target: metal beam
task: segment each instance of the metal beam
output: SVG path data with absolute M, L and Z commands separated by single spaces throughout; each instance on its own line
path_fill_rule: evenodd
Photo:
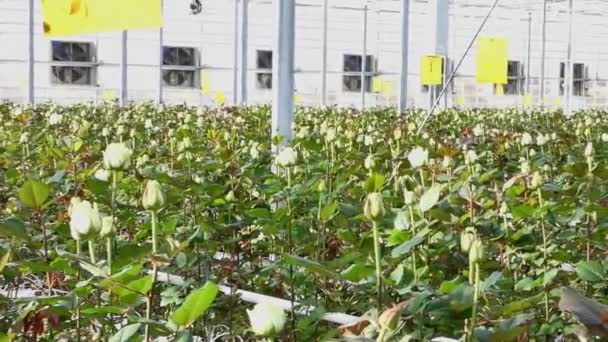
M 162 25 L 159 30 L 159 56 L 158 75 L 159 79 L 157 99 L 159 105 L 163 102 L 163 69 L 162 69 L 164 57 L 163 51 L 164 41 L 164 29 Z M 164 13 L 164 1 L 161 0 L 161 13 Z
M 127 58 L 128 52 L 127 41 L 128 35 L 126 30 L 122 32 L 122 38 L 121 60 L 120 67 L 121 77 L 120 100 L 120 104 L 125 107 L 128 103 L 128 75 L 127 77 L 128 69 L 128 62 Z
M 565 83 L 564 94 L 565 98 L 564 105 L 564 113 L 567 117 L 571 115 L 571 103 L 573 92 L 573 65 L 572 56 L 573 24 L 573 0 L 569 0 L 568 27 L 568 37 L 567 58 L 567 62 L 565 70 Z
M 35 78 L 34 67 L 35 63 L 34 46 L 34 15 L 35 11 L 34 6 L 34 0 L 29 0 L 28 11 L 28 54 L 27 58 L 28 66 L 28 85 L 27 100 L 29 104 L 35 104 Z
M 249 0 L 240 0 L 241 6 L 240 16 L 239 35 L 240 40 L 239 49 L 239 83 L 238 98 L 239 104 L 247 104 L 248 98 L 247 100 L 248 68 L 248 4 Z
M 363 10 L 362 27 L 363 31 L 362 36 L 362 53 L 361 76 L 361 90 L 360 88 L 361 96 L 361 110 L 365 110 L 366 97 L 366 93 L 367 87 L 366 89 L 367 56 L 367 44 L 368 22 L 368 7 L 366 3 Z
M 323 7 L 323 21 L 322 53 L 322 63 L 321 96 L 321 105 L 326 107 L 327 103 L 327 70 L 328 48 L 328 8 L 329 8 L 328 4 L 329 0 L 324 0 Z
M 294 104 L 294 51 L 295 29 L 295 0 L 281 0 L 275 2 L 275 18 L 277 18 L 274 34 L 273 69 L 273 79 L 272 86 L 273 90 L 272 115 L 272 137 L 281 136 L 283 145 L 289 143 L 292 138 L 292 128 Z
M 547 15 L 547 0 L 543 0 L 542 25 L 542 36 L 541 59 L 541 66 L 540 85 L 539 102 L 542 109 L 544 107 L 545 87 L 545 68 L 546 46 L 546 37 Z
M 233 58 L 233 90 L 232 88 L 233 102 L 234 104 L 238 104 L 238 93 L 239 89 L 238 85 L 239 79 L 239 72 L 238 68 L 239 58 L 239 5 L 239 0 L 234 0 L 234 23 L 233 46 L 234 55 Z
M 410 0 L 401 0 L 400 24 L 401 30 L 401 58 L 400 81 L 399 113 L 403 115 L 407 112 L 408 80 L 409 52 L 409 12 Z
M 532 33 L 532 14 L 530 11 L 528 14 L 528 34 L 527 53 L 526 74 L 526 93 L 529 94 L 531 90 L 531 86 L 530 88 L 531 82 L 530 76 L 531 66 L 531 55 Z

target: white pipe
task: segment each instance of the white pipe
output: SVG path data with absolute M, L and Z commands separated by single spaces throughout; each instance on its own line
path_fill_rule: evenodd
M 35 63 L 34 46 L 34 11 L 35 13 L 34 4 L 34 0 L 29 0 L 28 11 L 28 54 L 27 58 L 28 68 L 28 91 L 27 98 L 29 104 L 35 104 L 35 78 L 34 67 Z
M 121 77 L 120 100 L 120 104 L 125 107 L 128 103 L 128 82 L 127 78 L 128 67 L 127 62 L 128 64 L 127 57 L 128 52 L 127 49 L 127 32 L 125 29 L 122 33 L 122 43 L 121 58 L 120 67 Z
M 159 106 L 163 101 L 163 64 L 164 55 L 163 57 L 164 34 L 164 30 L 162 25 L 159 30 L 159 66 L 158 64 L 159 81 L 157 99 Z M 164 12 L 164 5 L 162 0 L 161 1 L 161 14 L 165 13 Z
M 243 105 L 247 104 L 247 87 L 248 65 L 247 61 L 248 55 L 248 0 L 241 0 L 241 7 L 239 31 L 240 38 L 239 55 L 239 95 L 238 102 Z
M 564 113 L 567 117 L 571 115 L 571 103 L 573 91 L 573 67 L 572 56 L 573 14 L 573 0 L 569 0 L 568 29 L 568 36 L 567 59 L 567 64 L 565 70 L 565 83 L 564 94 L 565 98 L 564 109 Z
M 547 22 L 546 24 L 547 16 L 547 0 L 544 0 L 543 6 L 542 19 L 542 35 L 541 58 L 541 66 L 540 85 L 539 102 L 542 109 L 544 107 L 545 87 L 545 66 L 546 44 L 546 30 Z
M 400 84 L 399 107 L 398 109 L 400 114 L 404 115 L 407 111 L 408 84 L 409 50 L 409 0 L 401 0 L 400 22 L 401 34 L 401 55 Z
M 322 63 L 321 96 L 321 105 L 326 107 L 327 101 L 327 70 L 328 48 L 328 0 L 324 0 L 323 7 L 323 21 L 322 53 Z
M 367 52 L 367 44 L 368 22 L 368 7 L 366 3 L 363 10 L 363 24 L 362 22 L 363 30 L 362 55 L 361 74 L 361 110 L 365 110 L 366 90 L 366 86 Z
M 238 49 L 239 47 L 239 0 L 234 0 L 234 26 L 233 49 L 234 53 L 233 60 L 233 103 L 238 105 L 238 91 L 239 69 L 238 71 L 239 53 Z

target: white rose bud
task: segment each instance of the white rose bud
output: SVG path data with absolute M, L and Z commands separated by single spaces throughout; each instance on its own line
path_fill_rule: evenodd
M 404 191 L 404 200 L 405 204 L 409 206 L 413 204 L 415 200 L 415 193 L 412 191 L 406 191 L 408 190 Z
M 521 145 L 523 146 L 527 146 L 532 144 L 533 143 L 533 139 L 531 135 L 529 133 L 525 132 L 522 135 L 520 142 Z
M 155 180 L 147 181 L 142 198 L 142 204 L 145 209 L 150 210 L 156 210 L 161 208 L 164 206 L 165 200 L 160 183 Z
M 286 321 L 286 316 L 284 311 L 279 307 L 274 304 L 266 302 L 256 304 L 253 310 L 247 310 L 252 330 L 257 335 L 263 337 L 274 337 L 282 331 Z
M 587 158 L 588 158 L 592 157 L 594 153 L 594 149 L 593 144 L 592 142 L 588 142 L 585 148 L 584 152 L 584 156 Z
M 88 240 L 93 238 L 100 232 L 102 225 L 101 218 L 97 206 L 92 206 L 90 202 L 86 201 L 79 202 L 75 200 L 74 204 L 70 210 L 70 231 L 73 238 L 78 241 L 83 240 Z
M 460 238 L 460 246 L 462 251 L 465 252 L 469 252 L 470 249 L 473 242 L 476 238 L 476 236 L 471 228 L 467 228 L 464 232 L 461 233 Z
M 485 257 L 485 252 L 483 244 L 481 240 L 482 239 L 476 238 L 471 244 L 469 251 L 469 261 L 472 263 L 477 263 L 483 261 Z
M 277 164 L 284 167 L 291 166 L 295 165 L 297 161 L 297 152 L 290 147 L 287 147 L 280 151 L 275 160 Z
M 364 215 L 368 220 L 373 221 L 380 221 L 384 217 L 385 211 L 382 194 L 377 192 L 368 194 L 364 206 Z
M 105 238 L 113 236 L 115 232 L 114 227 L 114 218 L 110 216 L 107 216 L 102 218 L 102 225 L 100 233 L 101 238 Z
M 97 170 L 94 176 L 94 178 L 101 181 L 106 182 L 109 180 L 111 173 L 111 171 L 103 169 L 98 169 L 100 170 Z
M 417 168 L 425 165 L 428 161 L 428 151 L 420 147 L 416 147 L 411 151 L 409 152 L 407 157 L 410 163 L 413 168 Z
M 121 143 L 113 143 L 108 145 L 106 149 L 103 153 L 103 157 L 104 165 L 105 169 L 125 169 L 129 165 L 131 157 L 133 153 L 125 144 Z
M 373 157 L 372 155 L 368 155 L 365 160 L 364 163 L 365 168 L 369 170 L 370 169 L 371 169 L 375 166 L 375 162 Z
M 538 171 L 533 174 L 531 182 L 531 188 L 533 189 L 537 189 L 543 185 L 544 184 L 544 180 L 542 175 L 541 175 Z

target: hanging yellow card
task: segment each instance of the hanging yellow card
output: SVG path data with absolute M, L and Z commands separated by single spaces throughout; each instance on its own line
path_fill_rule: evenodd
M 421 85 L 438 85 L 442 84 L 443 80 L 442 74 L 443 56 L 423 56 L 421 60 Z
M 220 91 L 217 91 L 215 94 L 215 101 L 216 105 L 220 106 L 224 105 L 225 101 L 225 96 L 224 92 Z
M 297 92 L 295 92 L 294 95 L 294 100 L 295 104 L 300 104 L 302 99 L 301 95 Z
M 532 106 L 532 98 L 531 94 L 526 94 L 524 97 L 524 103 L 526 107 L 528 107 Z
M 74 35 L 89 33 L 126 30 L 133 29 L 156 28 L 162 27 L 162 13 L 161 0 L 42 0 L 42 10 L 45 36 L 52 37 Z
M 372 92 L 377 93 L 383 92 L 382 91 L 382 84 L 383 82 L 381 78 L 377 76 L 374 76 L 372 79 Z
M 545 95 L 545 98 L 544 96 L 542 100 L 543 104 L 543 105 L 547 105 L 549 102 L 548 96 L 547 98 Z
M 464 104 L 464 98 L 461 96 L 457 96 L 456 101 L 456 102 L 458 106 L 463 106 Z
M 107 90 L 103 91 L 102 97 L 104 101 L 111 102 L 115 100 L 116 99 L 116 95 L 114 91 L 112 90 Z
M 480 83 L 507 84 L 508 68 L 508 43 L 507 39 L 501 38 L 486 38 L 482 37 L 477 39 L 477 49 L 478 47 L 476 66 L 476 81 Z
M 202 69 L 200 73 L 201 81 L 201 92 L 204 96 L 205 95 L 209 94 L 211 90 L 211 80 L 209 71 L 205 69 Z
M 503 96 L 504 94 L 504 88 L 502 84 L 498 84 L 494 85 L 496 86 L 496 95 L 499 96 Z
M 26 89 L 28 84 L 28 80 L 26 79 L 21 79 L 19 83 L 19 88 L 22 90 Z
M 394 87 L 393 86 L 393 82 L 389 80 L 383 80 L 382 83 L 382 92 L 385 97 L 391 97 L 393 94 Z
M 562 103 L 561 100 L 562 99 L 558 97 L 558 99 L 557 97 L 554 101 L 554 105 L 557 107 L 560 107 Z

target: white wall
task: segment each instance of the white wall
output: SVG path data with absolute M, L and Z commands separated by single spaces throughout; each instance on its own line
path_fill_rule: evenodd
M 205 0 L 203 15 L 189 15 L 189 0 L 165 0 L 164 45 L 197 47 L 203 65 L 210 67 L 213 91 L 224 91 L 227 101 L 232 101 L 234 44 L 234 2 L 230 0 Z M 43 36 L 39 1 L 35 1 L 36 6 L 35 31 L 35 85 L 37 102 L 54 101 L 61 103 L 100 100 L 106 91 L 118 93 L 120 78 L 121 33 L 117 32 L 72 37 L 64 40 L 92 42 L 96 48 L 98 62 L 96 84 L 92 86 L 66 86 L 50 84 L 50 40 Z M 0 99 L 24 100 L 27 86 L 27 0 L 0 0 Z M 362 54 L 362 0 L 330 0 L 331 7 L 351 7 L 356 9 L 329 8 L 328 98 L 331 103 L 358 106 L 361 100 L 360 93 L 343 92 L 341 76 L 343 53 Z M 388 97 L 381 94 L 367 94 L 366 99 L 367 106 L 396 104 L 400 61 L 399 0 L 369 1 L 367 50 L 378 59 L 378 72 L 393 83 L 393 93 Z M 322 28 L 322 0 L 299 0 L 296 15 L 296 87 L 305 104 L 318 104 L 321 98 Z M 480 35 L 508 37 L 510 59 L 518 60 L 530 69 L 533 99 L 539 99 L 538 80 L 540 72 L 541 22 L 540 6 L 534 6 L 532 13 L 532 43 L 531 65 L 527 65 L 528 24 L 528 8 L 515 0 L 497 8 Z M 588 65 L 590 79 L 590 97 L 575 98 L 574 107 L 590 106 L 593 102 L 608 104 L 608 89 L 605 81 L 608 77 L 608 46 L 602 43 L 608 38 L 608 29 L 603 16 L 578 13 L 575 22 L 574 60 Z M 158 93 L 159 30 L 135 30 L 128 33 L 128 74 L 129 98 L 135 101 L 155 99 Z M 273 1 L 250 0 L 249 11 L 248 96 L 251 103 L 271 103 L 271 91 L 256 88 L 255 76 L 256 50 L 272 50 L 275 21 Z M 411 1 L 409 103 L 426 107 L 428 100 L 419 83 L 420 56 L 433 52 L 431 1 Z M 494 96 L 491 85 L 476 84 L 474 80 L 476 52 L 473 47 L 459 71 L 452 91 L 448 92 L 450 105 L 461 97 L 466 106 L 488 105 L 505 106 L 522 105 L 523 96 Z M 488 9 L 488 0 L 454 0 L 450 7 L 449 57 L 455 63 L 459 60 Z M 548 17 L 546 70 L 547 79 L 545 95 L 552 104 L 558 96 L 559 62 L 565 61 L 567 42 L 566 3 L 551 4 Z M 199 89 L 184 89 L 164 87 L 165 102 L 189 102 L 195 104 L 213 104 L 214 94 L 202 95 Z M 578 7 L 577 11 L 607 11 L 608 4 L 599 2 L 588 8 Z

